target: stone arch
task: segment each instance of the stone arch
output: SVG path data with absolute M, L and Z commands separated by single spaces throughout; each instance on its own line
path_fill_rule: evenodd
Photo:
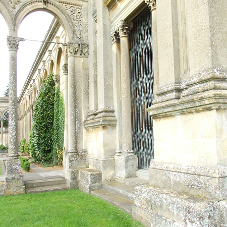
M 65 8 L 55 1 L 51 0 L 48 1 L 48 5 L 45 7 L 43 7 L 43 1 L 41 0 L 31 0 L 27 2 L 21 5 L 21 6 L 17 11 L 17 12 L 14 18 L 15 24 L 15 31 L 18 31 L 20 25 L 23 19 L 29 14 L 35 11 L 45 11 L 50 13 L 59 21 L 66 31 L 67 37 L 68 35 L 68 41 L 70 42 L 74 42 L 74 27 L 73 22 L 70 16 L 67 12 Z
M 0 4 L 0 12 L 2 15 L 7 25 L 9 30 L 9 34 L 12 35 L 13 35 L 12 32 L 13 34 L 12 30 L 13 32 L 13 25 L 12 27 L 13 22 L 12 21 L 12 17 L 10 16 L 10 12 L 8 8 L 4 5 L 5 3 L 1 1 Z

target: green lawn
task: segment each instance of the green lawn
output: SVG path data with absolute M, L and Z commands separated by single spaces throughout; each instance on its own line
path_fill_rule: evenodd
M 119 208 L 112 206 L 108 203 L 94 196 L 83 193 L 77 190 L 66 190 L 68 191 L 51 192 L 34 194 L 30 194 L 14 196 L 4 196 L 0 197 L 0 226 L 9 227 L 14 226 L 45 227 L 54 226 L 52 227 L 61 226 L 65 226 L 69 227 L 73 226 L 84 227 L 126 227 L 141 227 L 142 225 L 138 222 L 132 219 L 132 217 L 119 209 Z

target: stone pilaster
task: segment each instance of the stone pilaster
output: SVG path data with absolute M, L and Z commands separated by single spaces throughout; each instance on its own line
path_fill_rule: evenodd
M 23 179 L 21 172 L 21 168 L 20 161 L 18 158 L 18 123 L 17 121 L 18 117 L 17 112 L 17 52 L 20 39 L 16 37 L 8 36 L 7 38 L 7 42 L 9 49 L 9 106 L 9 151 L 8 149 L 9 155 L 9 159 L 6 166 L 5 185 L 5 195 L 18 194 L 25 194 L 25 189 Z
M 130 71 L 129 48 L 129 36 L 130 28 L 132 25 L 125 21 L 121 21 L 121 25 L 119 29 L 120 38 L 121 60 L 121 109 L 122 113 L 121 118 L 122 119 L 121 128 L 122 146 L 121 153 L 117 153 L 115 156 L 115 178 L 120 181 L 124 181 L 124 179 L 128 177 L 135 176 L 138 164 L 137 158 L 134 154 L 132 148 L 132 137 L 131 114 L 131 108 L 130 77 Z

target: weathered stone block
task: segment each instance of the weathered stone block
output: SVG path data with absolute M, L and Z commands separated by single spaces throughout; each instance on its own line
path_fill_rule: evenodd
M 79 187 L 79 169 L 69 169 L 68 172 L 68 179 L 66 180 L 67 184 L 67 188 L 68 187 L 71 189 L 78 189 Z
M 151 162 L 150 169 L 150 179 L 149 181 L 150 185 L 162 188 L 171 189 L 181 193 L 187 193 L 196 196 L 205 197 L 211 199 L 223 200 L 227 198 L 227 167 L 221 167 L 213 168 L 209 167 L 193 166 L 183 166 L 174 164 L 170 164 Z
M 90 169 L 94 169 L 102 172 L 102 180 L 113 180 L 114 176 L 114 171 L 115 167 L 114 166 L 115 162 L 114 157 L 109 157 L 105 158 L 89 158 L 89 167 Z
M 120 182 L 124 182 L 125 178 L 131 177 L 135 177 L 136 175 L 136 171 L 138 168 L 138 160 L 136 155 L 129 153 L 125 154 L 123 153 L 121 154 L 115 155 L 115 179 Z
M 102 172 L 96 170 L 90 169 L 80 169 L 80 176 L 79 189 L 84 192 L 89 194 L 94 190 L 101 189 L 102 187 Z
M 184 194 L 181 194 L 171 190 L 156 188 L 149 186 L 140 186 L 135 189 L 136 193 L 135 201 L 135 205 L 133 209 L 133 217 L 138 220 L 145 220 L 142 222 L 149 226 L 218 226 L 220 223 L 221 213 L 219 205 L 217 201 L 208 200 L 203 198 L 195 197 Z

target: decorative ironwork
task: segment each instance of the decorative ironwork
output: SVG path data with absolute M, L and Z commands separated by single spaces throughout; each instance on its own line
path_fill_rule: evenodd
M 153 139 L 153 122 L 151 118 L 147 113 L 146 109 L 152 105 L 153 95 L 153 76 L 152 43 L 152 19 L 150 10 L 147 8 L 133 20 L 133 28 L 130 35 L 130 63 L 131 85 L 131 94 L 132 116 L 132 136 L 133 148 L 134 152 L 137 156 L 139 161 L 138 166 L 140 168 L 148 168 L 150 164 L 151 159 L 154 158 Z

